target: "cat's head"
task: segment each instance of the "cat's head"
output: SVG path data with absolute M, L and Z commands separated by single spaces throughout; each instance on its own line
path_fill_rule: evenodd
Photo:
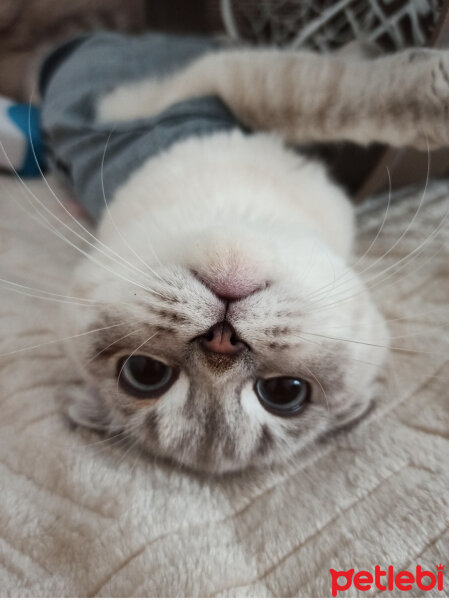
M 122 432 L 153 454 L 199 470 L 220 473 L 292 459 L 299 451 L 322 435 L 362 415 L 374 395 L 376 380 L 385 357 L 388 334 L 384 323 L 362 283 L 341 257 L 346 237 L 352 235 L 350 210 L 317 166 L 302 166 L 294 183 L 234 173 L 234 188 L 224 186 L 223 171 L 216 163 L 214 178 L 188 175 L 186 160 L 177 175 L 185 184 L 174 186 L 165 169 L 141 170 L 120 191 L 98 234 L 103 243 L 77 270 L 71 289 L 75 296 L 87 299 L 83 306 L 71 305 L 64 315 L 65 335 L 76 335 L 68 343 L 69 354 L 87 383 L 72 399 L 67 411 L 75 422 L 113 434 Z M 306 202 L 319 203 L 314 212 L 325 209 L 326 202 L 319 204 L 320 194 L 334 195 L 329 204 L 330 214 L 321 215 L 328 223 L 330 243 L 326 243 L 304 205 L 299 211 L 289 195 L 302 181 L 300 194 Z M 340 216 L 340 240 L 335 242 L 335 220 Z

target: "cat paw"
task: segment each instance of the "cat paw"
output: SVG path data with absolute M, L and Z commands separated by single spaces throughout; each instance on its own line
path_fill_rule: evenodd
M 414 79 L 418 96 L 410 99 L 410 109 L 419 124 L 417 131 L 421 138 L 416 145 L 424 150 L 428 148 L 432 149 L 444 146 L 449 146 L 449 51 L 429 50 L 422 49 L 408 51 L 408 62 L 417 75 Z
M 433 134 L 435 141 L 444 145 L 449 145 L 449 52 L 442 52 L 432 60 L 430 91 L 435 109 L 435 113 L 436 123 L 434 123 Z

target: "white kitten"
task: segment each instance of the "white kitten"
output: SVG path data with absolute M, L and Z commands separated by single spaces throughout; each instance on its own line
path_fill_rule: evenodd
M 360 279 L 349 266 L 354 233 L 352 205 L 320 165 L 290 151 L 275 134 L 257 133 L 249 136 L 235 131 L 185 140 L 142 165 L 118 191 L 98 230 L 102 245 L 77 269 L 71 293 L 99 303 L 81 311 L 71 306 L 64 315 L 65 335 L 96 329 L 96 333 L 71 339 L 68 350 L 88 385 L 68 406 L 73 421 L 112 433 L 123 432 L 153 454 L 193 468 L 218 473 L 294 459 L 301 449 L 326 433 L 362 415 L 375 393 L 377 380 L 387 354 L 389 332 Z M 448 139 L 446 120 L 448 84 L 442 85 L 448 61 L 447 53 L 408 53 L 368 62 L 307 55 L 241 51 L 207 56 L 179 75 L 157 83 L 153 81 L 116 90 L 99 107 L 102 119 L 123 119 L 148 115 L 181 98 L 216 92 L 242 120 L 254 128 L 275 130 L 296 141 L 342 139 L 437 145 Z

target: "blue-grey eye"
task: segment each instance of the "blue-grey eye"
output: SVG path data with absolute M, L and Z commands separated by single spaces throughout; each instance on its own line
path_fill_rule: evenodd
M 138 397 L 145 398 L 156 398 L 163 394 L 174 382 L 178 375 L 177 370 L 153 358 L 143 355 L 133 355 L 128 357 L 124 357 L 118 362 L 119 382 L 126 392 Z
M 255 384 L 255 392 L 262 406 L 268 411 L 280 416 L 293 416 L 300 412 L 308 401 L 311 393 L 311 387 L 309 383 L 303 379 L 291 377 L 283 376 L 264 379 L 258 379 Z

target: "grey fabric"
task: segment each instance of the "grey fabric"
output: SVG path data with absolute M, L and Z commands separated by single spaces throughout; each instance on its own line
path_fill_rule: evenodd
M 105 196 L 108 202 L 118 187 L 145 161 L 192 135 L 205 135 L 238 127 L 243 128 L 222 102 L 216 97 L 204 97 L 177 103 L 152 118 L 116 123 L 98 123 L 95 119 L 96 106 L 100 97 L 120 84 L 149 77 L 156 77 L 172 73 L 202 54 L 217 49 L 217 43 L 209 38 L 147 34 L 140 36 L 125 36 L 120 34 L 101 32 L 73 40 L 55 50 L 45 61 L 41 75 L 41 93 L 43 98 L 42 123 L 50 167 L 63 177 L 94 222 L 99 219 L 105 204 L 102 187 L 102 164 L 104 156 L 103 177 Z

